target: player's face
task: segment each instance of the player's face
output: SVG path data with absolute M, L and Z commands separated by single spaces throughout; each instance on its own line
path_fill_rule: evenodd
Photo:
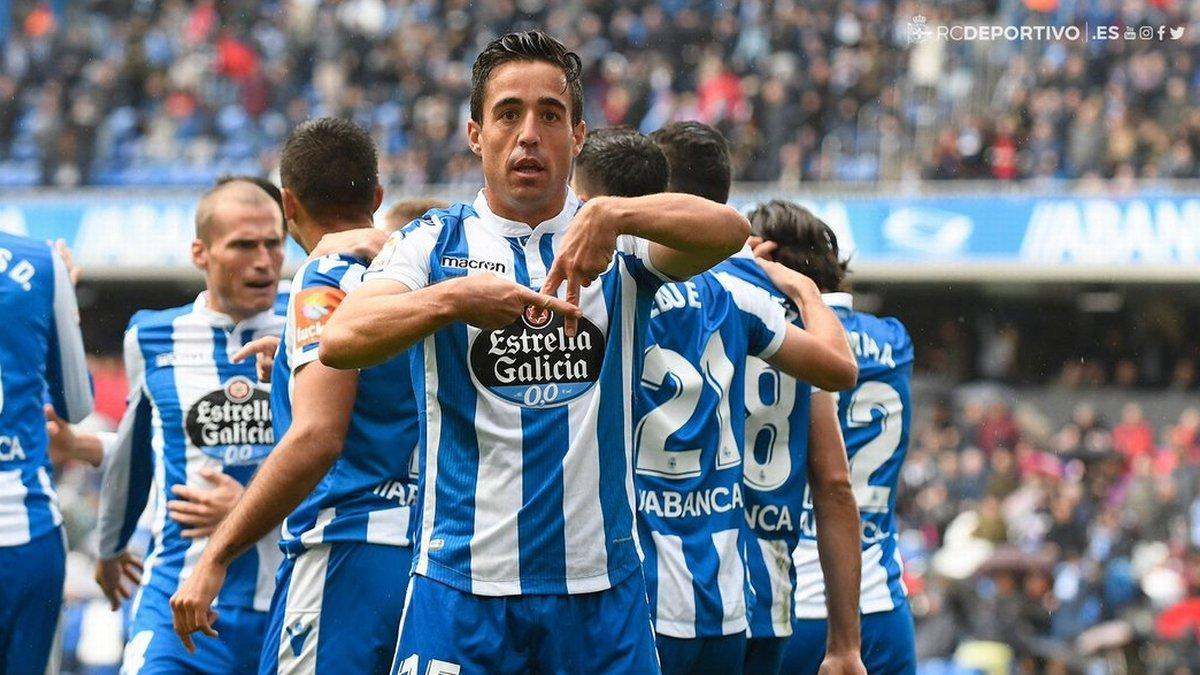
M 205 271 L 207 287 L 216 309 L 239 320 L 271 308 L 275 300 L 283 258 L 284 237 L 280 214 L 273 204 L 258 206 L 234 202 L 222 206 L 214 216 L 213 230 L 210 243 L 205 247 L 202 243 L 194 253 L 196 265 Z
M 563 70 L 552 64 L 540 61 L 517 61 L 501 65 L 493 71 L 486 85 L 481 123 L 469 122 L 468 133 L 472 151 L 481 157 L 490 204 L 500 215 L 529 222 L 549 219 L 560 211 L 565 197 L 565 188 L 573 159 L 580 152 L 586 131 L 585 123 L 571 124 L 571 102 Z

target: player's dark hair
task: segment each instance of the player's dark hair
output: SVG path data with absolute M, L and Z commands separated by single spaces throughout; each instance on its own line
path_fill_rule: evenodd
M 629 127 L 612 127 L 590 131 L 575 162 L 575 170 L 579 175 L 580 182 L 590 194 L 624 197 L 634 197 L 663 192 L 667 189 L 669 173 L 666 157 L 660 148 L 646 136 Z
M 495 39 L 482 50 L 475 61 L 472 70 L 470 105 L 471 119 L 478 123 L 482 123 L 485 90 L 492 72 L 501 65 L 516 61 L 543 61 L 559 67 L 563 71 L 571 101 L 571 125 L 577 125 L 582 119 L 583 108 L 582 63 L 579 55 L 570 51 L 559 41 L 538 30 L 510 33 Z
M 374 211 L 376 190 L 379 184 L 377 152 L 373 141 L 366 131 L 345 119 L 324 117 L 306 121 L 297 126 L 285 142 L 280 157 L 281 184 L 296 196 L 307 212 L 316 217 L 360 218 L 371 217 Z
M 778 245 L 772 256 L 778 262 L 809 277 L 824 292 L 837 292 L 848 272 L 848 262 L 841 260 L 836 235 L 828 225 L 805 208 L 789 201 L 773 200 L 755 208 L 748 216 L 753 234 Z
M 249 182 L 261 188 L 269 195 L 279 208 L 282 217 L 284 214 L 282 193 L 279 187 L 268 179 L 262 177 L 250 175 L 223 175 L 218 178 L 215 185 L 219 187 L 228 183 L 238 181 Z
M 670 171 L 669 190 L 699 196 L 723 204 L 728 201 L 731 184 L 730 151 L 726 140 L 720 132 L 711 126 L 695 121 L 684 121 L 670 124 L 650 134 L 650 138 L 661 147 L 667 159 Z

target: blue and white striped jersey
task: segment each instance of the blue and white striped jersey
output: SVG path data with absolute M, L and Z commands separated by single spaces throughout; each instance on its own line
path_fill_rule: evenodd
M 905 327 L 895 318 L 882 318 L 852 310 L 852 299 L 849 293 L 833 293 L 823 296 L 844 324 L 860 369 L 856 388 L 838 393 L 838 414 L 850 462 L 851 479 L 862 522 L 862 575 L 860 603 L 862 614 L 891 611 L 904 602 L 907 593 L 902 580 L 902 565 L 898 549 L 894 511 L 900 470 L 907 452 L 911 415 L 910 407 L 913 346 Z M 792 554 L 796 569 L 795 618 L 826 618 L 824 579 L 819 564 L 811 497 L 806 489 L 800 541 Z
M 142 591 L 151 590 L 164 601 L 191 572 L 208 539 L 183 539 L 181 526 L 167 516 L 166 501 L 174 498 L 170 488 L 181 483 L 204 490 L 211 487 L 198 473 L 203 466 L 219 469 L 245 485 L 274 445 L 267 389 L 257 385 L 253 358 L 235 365 L 228 358 L 251 339 L 282 333 L 283 318 L 269 310 L 239 322 L 208 308 L 206 291 L 194 303 L 174 309 L 136 312 L 125 334 L 124 357 L 130 389 L 125 413 L 105 465 L 99 519 L 99 551 L 102 558 L 113 558 L 124 550 L 153 487 L 152 545 L 144 564 Z M 267 610 L 273 592 L 275 571 L 281 558 L 276 536 L 268 536 L 233 562 L 215 605 Z
M 409 357 L 407 352 L 385 363 L 359 371 L 356 397 L 341 455 L 312 492 L 284 522 L 280 547 L 291 557 L 313 544 L 346 541 L 405 546 L 410 544 L 410 507 L 416 496 L 414 452 L 418 437 L 417 411 L 410 378 Z M 302 366 L 317 360 L 323 326 L 348 292 L 360 286 L 366 263 L 350 256 L 334 255 L 308 260 L 294 276 L 283 341 L 274 364 L 271 399 L 276 438 L 283 438 L 291 424 L 293 376 Z
M 746 362 L 749 355 L 768 358 L 778 350 L 786 335 L 785 311 L 765 291 L 727 273 L 705 273 L 683 282 L 667 284 L 658 289 L 651 315 L 651 346 L 647 349 L 636 411 L 640 418 L 633 434 L 639 534 L 645 556 L 644 567 L 653 621 L 658 633 L 679 638 L 716 637 L 743 632 L 746 628 L 746 586 L 742 554 L 746 533 L 742 487 Z
M 48 399 L 61 417 L 76 423 L 92 412 L 93 400 L 81 337 L 75 293 L 62 260 L 45 243 L 0 232 L 0 309 L 11 325 L 0 333 L 0 546 L 18 546 L 55 531 L 62 521 L 52 483 L 43 405 Z
M 751 532 L 744 552 L 752 595 L 749 617 L 748 636 L 756 638 L 783 637 L 791 635 L 792 598 L 795 581 L 791 552 L 799 538 L 799 509 L 806 485 L 810 415 L 811 385 L 786 375 L 760 359 L 751 356 L 747 361 L 745 394 L 746 418 L 743 482 L 745 501 L 745 518 Z M 717 266 L 715 270 L 733 275 L 766 291 L 779 303 L 790 308 L 788 315 L 799 326 L 800 320 L 782 292 L 772 283 L 746 249 Z
M 569 594 L 605 590 L 639 570 L 640 560 L 633 519 L 630 453 L 633 424 L 632 393 L 641 376 L 648 317 L 654 291 L 666 280 L 650 264 L 648 241 L 622 236 L 610 268 L 582 292 L 578 335 L 566 337 L 561 316 L 531 312 L 504 328 L 487 332 L 460 322 L 442 328 L 413 348 L 413 378 L 421 419 L 419 519 L 413 571 L 476 595 Z M 395 280 L 414 290 L 456 277 L 488 272 L 538 290 L 543 283 L 580 201 L 570 192 L 561 213 L 534 228 L 493 214 L 482 191 L 473 202 L 431 212 L 394 235 L 364 278 Z

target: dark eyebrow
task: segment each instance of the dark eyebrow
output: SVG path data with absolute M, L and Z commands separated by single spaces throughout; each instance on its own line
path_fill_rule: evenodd
M 557 98 L 546 96 L 538 99 L 538 105 L 555 108 L 565 112 L 567 108 L 564 102 Z M 517 97 L 507 97 L 495 103 L 492 109 L 497 110 L 504 107 L 521 105 L 523 101 Z

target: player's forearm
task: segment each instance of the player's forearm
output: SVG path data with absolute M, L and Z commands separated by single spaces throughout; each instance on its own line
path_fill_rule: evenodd
M 808 476 L 817 523 L 817 538 L 818 552 L 825 583 L 828 620 L 827 650 L 831 653 L 857 650 L 860 644 L 859 607 L 861 576 L 861 525 L 850 479 L 849 464 L 837 417 L 835 400 L 830 393 L 820 392 L 812 396 Z
M 339 435 L 332 433 L 307 432 L 293 427 L 289 432 L 263 463 L 238 502 L 214 532 L 205 549 L 204 556 L 225 567 L 274 529 L 309 495 L 329 470 L 340 454 L 342 444 Z
M 822 375 L 829 380 L 824 383 L 812 382 L 826 391 L 838 391 L 851 388 L 857 383 L 858 366 L 842 324 L 835 313 L 824 302 L 814 284 L 795 284 L 781 288 L 799 309 L 804 323 L 804 330 L 814 337 L 822 353 L 817 359 L 822 368 Z
M 364 368 L 382 363 L 404 351 L 435 331 L 457 320 L 457 280 L 450 280 L 416 291 L 361 297 L 350 294 L 330 319 L 321 336 L 320 361 L 328 366 L 341 369 Z
M 676 193 L 661 193 L 633 198 L 615 198 L 610 206 L 618 213 L 621 233 L 640 237 L 669 249 L 654 261 L 661 271 L 678 279 L 684 279 L 706 270 L 737 252 L 744 244 L 749 234 L 749 222 L 732 207 L 691 195 Z
M 817 522 L 817 542 L 820 561 L 825 581 L 828 624 L 827 648 L 830 653 L 849 650 L 857 651 L 860 643 L 859 606 L 861 575 L 861 540 L 859 515 L 848 479 L 835 484 L 825 481 L 819 482 L 812 493 Z

